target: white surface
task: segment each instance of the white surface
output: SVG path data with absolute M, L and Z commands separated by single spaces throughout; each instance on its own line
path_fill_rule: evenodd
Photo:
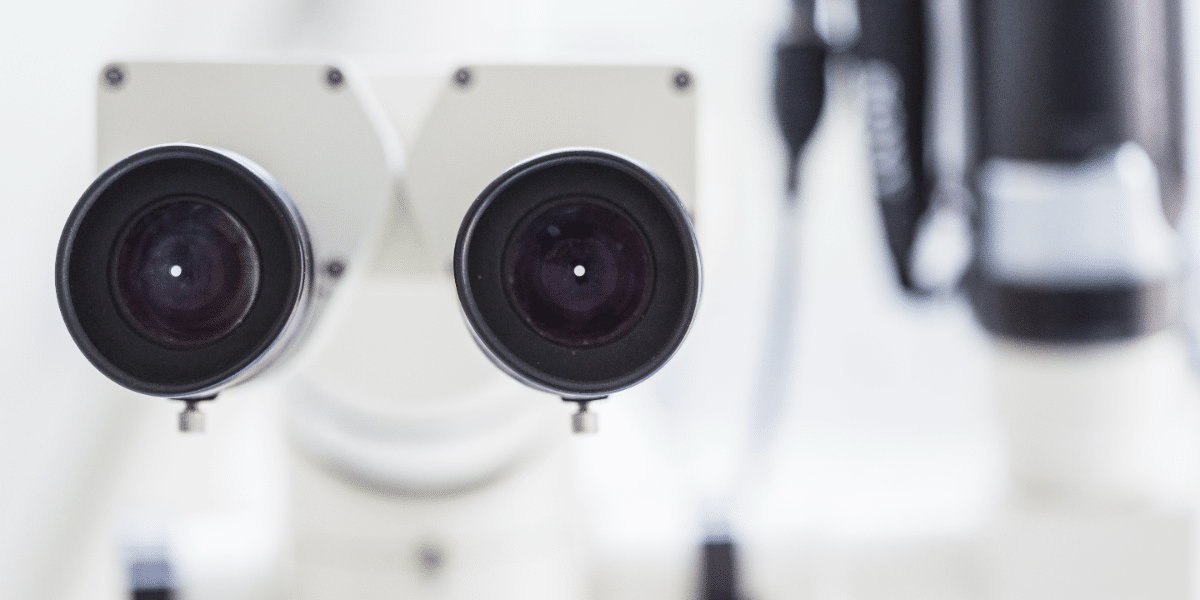
M 1138 146 L 1130 141 L 1114 151 L 1079 164 L 1053 164 L 994 159 L 981 168 L 980 189 L 989 205 L 988 230 L 982 234 L 982 255 L 984 267 L 1002 281 L 1036 284 L 1101 284 L 1116 281 L 1156 281 L 1175 277 L 1182 258 L 1178 237 L 1163 213 L 1156 170 L 1148 155 Z
M 1194 526 L 1191 514 L 1163 510 L 1144 509 L 1115 513 L 1031 513 L 1003 514 L 991 524 L 991 538 L 985 554 L 987 558 L 985 580 L 992 600 L 1051 600 L 1072 599 L 1111 600 L 1180 600 L 1195 598 L 1195 590 L 1190 580 L 1193 567 Z
M 1200 454 L 1195 386 L 1181 335 L 1168 331 L 1131 341 L 1065 347 L 1025 345 L 998 340 L 994 347 L 994 391 L 1009 453 L 1009 499 L 983 530 L 981 537 L 986 581 L 993 599 L 1089 598 L 1122 600 L 1194 598 L 1196 476 Z
M 1041 347 L 1002 341 L 995 342 L 993 380 L 997 407 L 1004 428 L 1015 500 L 1025 506 L 1092 510 L 1117 506 L 1157 504 L 1184 506 L 1195 501 L 1200 467 L 1200 418 L 1195 409 L 1196 394 L 1184 343 L 1178 334 L 1170 331 L 1127 342 L 1070 347 Z
M 311 238 L 318 280 L 322 279 L 322 266 L 334 258 L 353 269 L 379 231 L 383 216 L 394 196 L 394 180 L 402 165 L 402 151 L 366 81 L 354 70 L 338 61 L 298 62 L 295 57 L 277 63 L 120 62 L 126 74 L 123 84 L 115 90 L 97 82 L 97 120 L 98 164 L 102 169 L 138 150 L 161 143 L 187 142 L 227 149 L 249 158 L 277 179 L 295 203 Z M 343 70 L 345 83 L 333 90 L 326 83 L 326 72 L 332 64 Z
M 570 478 L 571 460 L 562 444 L 566 436 L 558 438 L 557 452 L 544 453 L 524 469 L 488 487 L 461 494 L 421 498 L 384 495 L 346 485 L 298 457 L 291 464 L 295 523 L 295 598 L 307 600 L 418 598 L 512 599 L 537 598 L 572 600 L 584 597 L 587 579 L 581 554 L 584 550 L 581 527 Z M 421 560 L 422 552 L 434 552 L 441 559 L 433 564 Z
M 378 274 L 350 289 L 345 315 L 287 389 L 289 427 L 295 443 L 308 457 L 366 488 L 413 494 L 442 494 L 470 489 L 501 476 L 566 434 L 567 421 L 559 409 L 560 400 L 526 388 L 495 368 L 476 347 L 463 323 L 452 281 L 447 277 L 403 278 Z
M 412 209 L 439 264 L 449 265 L 463 216 L 482 191 L 508 168 L 535 155 L 562 148 L 585 147 L 617 152 L 638 162 L 666 182 L 689 211 L 695 208 L 696 105 L 696 75 L 691 86 L 681 91 L 672 84 L 679 67 L 519 66 L 469 66 L 471 81 L 466 87 L 457 86 L 447 72 L 442 89 L 413 146 L 406 176 Z

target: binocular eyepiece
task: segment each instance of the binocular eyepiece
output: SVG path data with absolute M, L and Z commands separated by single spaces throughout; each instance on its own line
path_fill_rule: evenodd
M 185 400 L 189 407 L 266 371 L 300 346 L 348 265 L 358 264 L 398 196 L 399 138 L 353 72 L 318 64 L 252 64 L 135 63 L 110 66 L 122 74 L 121 85 L 103 81 L 97 103 L 101 163 L 111 164 L 82 195 L 63 230 L 56 265 L 57 296 L 66 326 L 84 355 L 111 380 L 141 394 Z M 584 404 L 643 381 L 669 360 L 684 338 L 696 313 L 701 283 L 698 244 L 684 203 L 694 195 L 694 97 L 671 68 L 476 67 L 467 87 L 455 79 L 433 105 L 405 169 L 404 201 L 423 250 L 450 264 L 468 330 L 493 363 L 525 384 Z M 486 145 L 479 142 L 480 129 L 490 132 Z
M 306 227 L 291 199 L 270 174 L 247 158 L 226 150 L 190 144 L 171 144 L 147 148 L 125 158 L 100 175 L 82 197 L 67 222 L 57 254 L 56 283 L 61 312 L 71 334 L 88 359 L 105 375 L 131 390 L 150 395 L 186 399 L 203 398 L 250 377 L 269 366 L 303 330 L 312 283 L 312 253 Z
M 596 399 L 632 386 L 655 372 L 670 358 L 685 337 L 697 307 L 700 289 L 700 256 L 690 220 L 672 190 L 653 173 L 628 158 L 603 150 L 576 149 L 548 152 L 510 168 L 482 192 L 465 216 L 454 251 L 454 275 L 466 320 L 478 344 L 496 364 L 525 384 L 574 400 Z

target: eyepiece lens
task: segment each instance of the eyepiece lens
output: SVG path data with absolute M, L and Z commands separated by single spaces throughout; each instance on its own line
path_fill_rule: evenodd
M 130 221 L 118 239 L 111 268 L 111 277 L 117 305 L 128 322 L 145 337 L 156 343 L 172 348 L 190 348 L 219 340 L 238 327 L 252 307 L 258 294 L 261 276 L 258 251 L 245 226 L 232 214 L 212 201 L 197 197 L 177 197 L 156 204 Z
M 571 196 L 548 202 L 534 209 L 515 230 L 507 245 L 503 264 L 505 288 L 514 307 L 524 321 L 542 337 L 564 346 L 579 347 L 602 345 L 618 339 L 632 328 L 644 314 L 653 290 L 654 273 L 653 256 L 646 238 L 634 221 L 619 208 L 601 199 L 584 196 Z

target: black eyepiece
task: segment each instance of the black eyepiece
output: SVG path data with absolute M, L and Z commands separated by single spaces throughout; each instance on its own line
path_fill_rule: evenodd
M 195 347 L 221 339 L 242 323 L 256 299 L 261 276 L 259 255 L 250 234 L 237 217 L 213 202 L 199 197 L 168 198 L 131 220 L 116 243 L 111 272 L 117 305 L 132 326 L 149 339 L 168 347 L 181 348 Z
M 690 220 L 670 188 L 645 168 L 624 157 L 600 150 L 565 150 L 534 157 L 502 174 L 480 195 L 465 217 L 456 245 L 454 267 L 461 303 L 475 338 L 496 364 L 527 384 L 570 398 L 600 397 L 638 383 L 661 367 L 681 344 L 694 315 L 700 291 L 700 259 Z
M 645 236 L 635 222 L 618 207 L 597 197 L 572 196 L 550 201 L 535 209 L 516 230 L 505 252 L 504 281 L 510 300 L 525 322 L 547 340 L 566 346 L 585 347 L 606 344 L 626 334 L 643 315 L 649 302 L 654 282 L 653 256 Z
M 208 396 L 265 368 L 299 329 L 311 283 L 311 252 L 305 228 L 289 197 L 268 173 L 244 157 L 221 149 L 178 144 L 152 147 L 133 154 L 106 170 L 83 195 L 70 217 L 60 242 L 56 278 L 60 307 L 68 329 L 89 360 L 114 381 L 144 394 L 173 397 Z

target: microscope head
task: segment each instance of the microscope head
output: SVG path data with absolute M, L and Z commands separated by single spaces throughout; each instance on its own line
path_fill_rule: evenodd
M 394 144 L 382 135 L 368 98 L 344 68 L 315 63 L 227 64 L 146 62 L 106 66 L 99 80 L 97 122 L 99 163 L 106 168 L 82 196 L 69 218 L 60 241 L 56 270 L 59 305 L 68 329 L 85 356 L 110 379 L 138 393 L 193 401 L 211 398 L 223 389 L 256 377 L 296 349 L 347 269 L 353 269 L 393 193 L 393 172 L 400 158 Z
M 452 270 L 467 324 L 480 348 L 497 366 L 527 385 L 584 403 L 634 385 L 658 370 L 680 346 L 696 312 L 701 280 L 699 251 L 688 212 L 695 197 L 695 84 L 687 71 L 666 67 L 569 67 L 507 66 L 463 68 L 448 80 L 415 145 L 408 180 L 413 209 L 438 259 Z

